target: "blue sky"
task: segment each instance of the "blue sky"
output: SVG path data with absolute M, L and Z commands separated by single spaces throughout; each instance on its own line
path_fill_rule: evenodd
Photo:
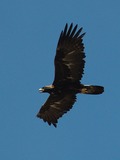
M 119 90 L 120 76 L 120 48 L 120 1 L 106 0 L 97 1 L 95 0 L 88 1 L 74 0 L 55 1 L 55 0 L 48 1 L 44 0 L 1 0 L 0 3 L 0 159 L 5 160 L 28 160 L 26 159 L 33 160 L 49 160 L 47 159 L 56 160 L 76 159 L 87 160 L 120 160 L 120 94 Z M 52 126 L 49 126 L 41 120 L 35 117 L 42 104 L 46 101 L 48 94 L 40 94 L 37 90 L 41 87 L 52 83 L 54 76 L 54 64 L 53 62 L 55 54 L 57 42 L 61 31 L 67 21 L 69 24 L 72 22 L 84 28 L 84 32 L 86 32 L 84 39 L 86 59 L 85 73 L 81 83 L 88 84 L 93 84 L 102 85 L 106 88 L 104 94 L 98 96 L 82 95 L 77 95 L 77 101 L 72 110 L 65 115 L 59 121 L 57 129 Z

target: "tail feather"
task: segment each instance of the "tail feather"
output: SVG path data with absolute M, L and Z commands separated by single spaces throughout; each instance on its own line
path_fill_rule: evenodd
M 88 85 L 84 85 L 81 90 L 81 93 L 86 94 L 102 94 L 104 91 L 104 87 L 100 86 Z

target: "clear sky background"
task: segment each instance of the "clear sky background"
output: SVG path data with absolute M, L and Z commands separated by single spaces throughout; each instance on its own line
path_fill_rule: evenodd
M 55 0 L 1 0 L 0 3 L 0 159 L 3 160 L 73 160 L 120 160 L 120 0 L 99 0 L 90 0 L 63 0 L 59 1 Z M 86 58 L 85 73 L 81 83 L 88 84 L 93 84 L 102 85 L 106 88 L 104 94 L 96 96 L 84 95 L 77 95 L 77 101 L 72 110 L 65 115 L 59 120 L 58 127 L 49 126 L 41 120 L 35 117 L 42 104 L 46 101 L 48 94 L 40 94 L 38 91 L 39 88 L 45 85 L 51 84 L 54 78 L 54 58 L 58 39 L 61 31 L 64 27 L 66 22 L 77 24 L 85 29 L 82 31 L 86 32 L 84 39 Z

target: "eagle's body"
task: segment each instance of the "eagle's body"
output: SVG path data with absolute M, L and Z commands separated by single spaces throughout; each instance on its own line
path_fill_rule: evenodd
M 82 41 L 82 39 L 85 33 L 84 33 L 80 35 L 82 28 L 80 28 L 77 32 L 77 24 L 73 29 L 73 25 L 72 23 L 68 29 L 68 27 L 67 23 L 63 31 L 62 31 L 58 42 L 55 59 L 54 64 L 55 62 L 55 77 L 52 85 L 46 86 L 40 89 L 38 89 L 42 92 L 46 92 L 50 94 L 47 101 L 45 103 L 42 107 L 37 115 L 37 117 L 41 118 L 50 125 L 52 124 L 56 127 L 59 118 L 65 113 L 71 109 L 76 100 L 76 94 L 78 93 L 91 94 L 99 94 L 103 93 L 104 89 L 102 86 L 86 85 L 81 84 L 80 81 L 82 77 L 84 69 L 85 62 L 84 57 L 85 59 L 84 47 Z

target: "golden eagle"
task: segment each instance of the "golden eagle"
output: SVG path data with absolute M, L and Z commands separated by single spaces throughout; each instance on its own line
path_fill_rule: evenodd
M 55 66 L 55 77 L 52 85 L 46 86 L 42 88 L 39 89 L 40 92 L 46 92 L 50 94 L 50 95 L 45 103 L 41 108 L 36 116 L 42 119 L 50 125 L 52 124 L 56 127 L 57 127 L 57 123 L 59 118 L 65 113 L 71 109 L 76 100 L 76 93 L 92 94 L 94 95 L 103 93 L 105 87 L 93 85 L 85 85 L 81 84 L 80 80 L 81 80 L 84 69 L 85 61 L 85 57 L 83 41 L 83 36 L 86 34 L 84 33 L 81 34 L 82 28 L 81 28 L 77 30 L 78 24 L 73 27 L 73 23 L 71 23 L 71 24 L 68 28 L 68 24 L 66 24 L 64 29 L 61 33 L 59 39 L 56 51 L 56 54 L 54 62 Z

